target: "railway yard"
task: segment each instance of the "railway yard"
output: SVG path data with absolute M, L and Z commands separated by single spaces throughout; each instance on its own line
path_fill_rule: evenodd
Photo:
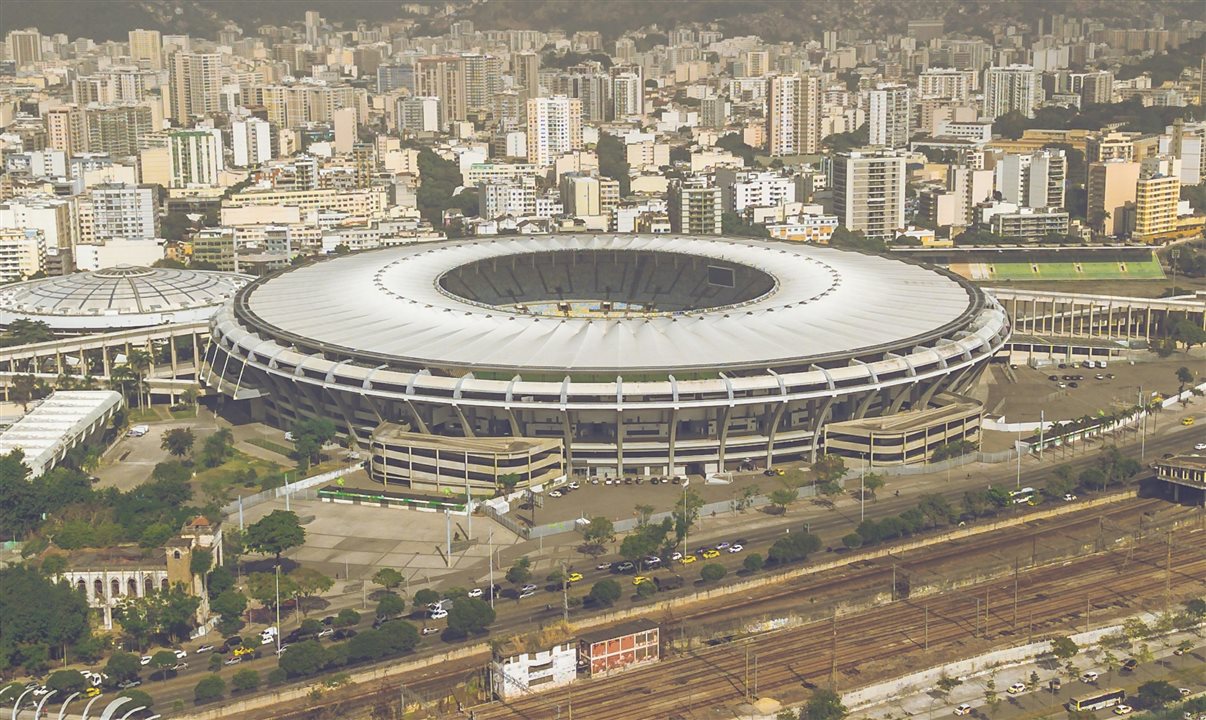
M 787 705 L 805 700 L 811 688 L 833 686 L 841 692 L 988 650 L 1085 630 L 1140 611 L 1160 609 L 1206 592 L 1206 558 L 1201 511 L 1142 497 L 1071 512 L 1009 528 L 984 531 L 921 548 L 846 563 L 736 592 L 646 615 L 662 625 L 663 661 L 650 667 L 504 702 L 484 702 L 486 652 L 383 681 L 330 691 L 287 710 L 278 706 L 262 718 L 397 717 L 403 697 L 411 717 L 473 717 L 479 720 L 560 718 L 711 720 L 744 716 L 750 700 L 768 697 Z M 822 553 L 813 557 L 814 565 L 833 560 Z

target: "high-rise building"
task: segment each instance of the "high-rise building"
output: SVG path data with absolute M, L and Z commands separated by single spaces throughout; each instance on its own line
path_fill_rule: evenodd
M 155 192 L 152 187 L 113 183 L 107 183 L 93 186 L 88 194 L 91 204 L 92 227 L 91 238 L 98 241 L 111 238 L 149 240 L 159 236 L 159 221 L 155 203 Z
M 770 78 L 767 96 L 767 137 L 770 154 L 777 157 L 782 156 L 817 153 L 820 149 L 821 80 L 818 76 L 781 75 Z
M 465 120 L 469 114 L 466 93 L 466 79 L 464 59 L 458 55 L 420 57 L 416 63 L 416 96 L 438 97 L 440 101 L 440 124 L 442 130 L 451 122 Z
M 881 84 L 870 92 L 868 117 L 869 125 L 869 144 L 897 148 L 906 146 L 910 136 L 909 129 L 911 117 L 910 88 L 904 85 L 892 84 Z
M 516 89 L 521 93 L 521 100 L 525 108 L 527 100 L 542 96 L 540 84 L 540 54 L 533 52 L 522 52 L 511 55 L 512 71 Z
M 1067 162 L 1064 150 L 1041 150 L 1028 154 L 1007 154 L 1000 158 L 996 165 L 996 187 L 1005 201 L 1032 208 L 1064 208 Z
M 1169 236 L 1177 227 L 1177 211 L 1180 195 L 1180 160 L 1166 156 L 1159 156 L 1142 160 L 1139 180 L 1136 185 L 1134 240 L 1153 243 Z
M 542 167 L 551 165 L 557 156 L 582 148 L 582 117 L 580 100 L 559 96 L 530 99 L 527 105 L 527 147 L 528 161 Z
M 705 97 L 701 102 L 700 119 L 703 126 L 707 128 L 718 129 L 725 127 L 728 123 L 731 110 L 731 105 L 727 97 L 720 96 Z
M 224 162 L 220 129 L 194 130 L 172 132 L 169 136 L 168 147 L 170 158 L 170 187 L 181 188 L 193 185 L 202 185 L 213 186 L 218 184 L 220 171 L 224 169 Z
M 1114 77 L 1112 72 L 1105 71 L 1084 74 L 1082 81 L 1080 93 L 1082 108 L 1093 105 L 1110 104 L 1113 98 L 1113 87 Z
M 842 225 L 852 231 L 861 231 L 868 237 L 889 241 L 905 226 L 905 152 L 876 148 L 865 148 L 836 154 L 832 162 L 832 182 L 834 211 Z
M 271 127 L 269 123 L 259 118 L 249 117 L 245 119 L 232 122 L 231 127 L 233 158 L 234 165 L 241 167 L 248 167 L 265 163 L 272 158 L 271 143 Z
M 984 89 L 984 118 L 993 120 L 1012 111 L 1017 111 L 1027 117 L 1033 117 L 1035 108 L 1043 101 L 1043 95 L 1038 73 L 1032 65 L 1010 65 L 1002 67 L 991 67 L 985 70 Z
M 0 228 L 25 228 L 39 230 L 43 235 L 48 250 L 70 250 L 74 244 L 71 202 L 62 198 L 42 195 L 11 198 L 0 205 Z
M 22 30 L 14 30 L 9 32 L 6 37 L 6 45 L 8 56 L 15 64 L 19 68 L 34 64 L 42 61 L 41 34 L 35 27 Z
M 644 115 L 644 86 L 642 75 L 638 72 L 622 72 L 612 75 L 612 97 L 613 101 L 612 118 L 621 119 L 629 117 L 638 117 Z
M 926 70 L 918 75 L 917 97 L 921 99 L 938 98 L 948 98 L 957 102 L 969 100 L 974 82 L 973 72 L 946 68 L 932 68 Z
M 62 151 L 69 157 L 77 153 L 86 152 L 89 148 L 89 139 L 84 111 L 76 105 L 66 105 L 49 109 L 46 113 L 47 133 L 47 146 L 52 149 Z
M 220 108 L 221 72 L 221 55 L 217 53 L 200 53 L 178 52 L 171 56 L 169 67 L 169 118 L 179 126 L 191 125 L 191 118 L 217 112 Z
M 1136 202 L 1136 190 L 1140 172 L 1140 163 L 1119 158 L 1102 162 L 1090 163 L 1088 167 L 1087 200 L 1086 220 L 1095 230 L 1106 235 L 1121 236 L 1127 231 L 1127 220 L 1124 209 L 1127 205 Z
M 320 12 L 316 11 L 306 11 L 304 15 L 305 39 L 307 44 L 313 47 L 317 47 L 320 43 L 323 21 Z
M 674 182 L 671 186 L 667 206 L 672 232 L 696 235 L 703 234 L 722 235 L 723 200 L 721 187 L 709 186 L 705 179 L 688 179 Z
M 45 270 L 46 250 L 46 240 L 41 230 L 34 228 L 0 226 L 0 283 L 14 282 L 27 279 Z
M 129 53 L 132 60 L 141 65 L 145 63 L 147 69 L 157 71 L 163 69 L 162 52 L 162 40 L 160 31 L 136 29 L 128 32 Z
M 334 151 L 339 154 L 347 154 L 351 152 L 358 139 L 357 130 L 357 112 L 355 107 L 344 107 L 334 111 L 332 119 L 334 138 Z
M 438 132 L 440 128 L 440 102 L 438 98 L 417 96 L 401 98 L 396 102 L 396 115 L 399 132 L 421 133 L 426 132 Z
M 393 65 L 380 65 L 377 69 L 377 94 L 384 94 L 401 89 L 414 93 L 415 87 L 415 68 L 413 64 L 407 63 Z
M 154 131 L 152 109 L 145 105 L 123 105 L 111 107 L 91 107 L 85 110 L 89 141 L 89 151 L 107 153 L 114 158 L 121 158 L 137 155 L 139 151 L 139 138 Z
M 464 69 L 465 99 L 467 111 L 490 109 L 493 95 L 501 89 L 502 61 L 497 56 L 470 53 L 461 55 Z
M 766 75 L 770 72 L 770 59 L 768 51 L 756 51 L 752 50 L 746 52 L 744 62 L 746 77 L 762 77 Z

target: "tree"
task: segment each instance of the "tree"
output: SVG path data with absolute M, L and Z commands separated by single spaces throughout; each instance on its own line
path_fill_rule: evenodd
M 672 512 L 673 526 L 677 542 L 682 542 L 687 535 L 689 529 L 698 519 L 699 509 L 705 504 L 701 496 L 693 490 L 688 489 L 676 502 L 675 508 Z
M 141 667 L 139 658 L 134 654 L 123 652 L 115 652 L 109 659 L 105 667 L 104 673 L 109 676 L 109 681 L 115 685 L 123 681 L 136 679 L 140 673 Z
M 64 697 L 73 693 L 82 691 L 88 686 L 88 682 L 78 670 L 60 670 L 51 674 L 47 680 L 46 685 L 47 688 L 58 691 L 60 698 Z
M 235 673 L 231 680 L 231 686 L 234 691 L 249 691 L 257 689 L 260 683 L 260 675 L 256 670 L 249 668 L 245 668 Z
M 1193 598 L 1185 603 L 1185 609 L 1188 614 L 1199 620 L 1206 618 L 1206 599 L 1198 598 Z
M 723 578 L 727 572 L 725 567 L 718 563 L 710 563 L 701 568 L 700 575 L 702 581 L 706 583 L 716 582 Z
M 151 658 L 150 666 L 161 671 L 161 679 L 166 679 L 166 670 L 176 664 L 177 660 L 174 652 L 169 650 L 162 650 L 155 653 Z
M 279 665 L 285 672 L 289 678 L 300 677 L 316 674 L 325 667 L 329 659 L 326 649 L 316 640 L 308 640 L 291 646 L 287 652 L 281 655 Z
M 1053 655 L 1060 660 L 1067 660 L 1075 656 L 1079 651 L 1079 646 L 1067 636 L 1063 636 L 1055 638 L 1051 642 L 1051 650 Z
M 846 717 L 848 711 L 842 703 L 840 697 L 832 690 L 821 688 L 813 691 L 812 695 L 802 710 L 800 716 L 802 720 L 841 720 Z
M 845 477 L 847 470 L 844 459 L 840 456 L 832 454 L 825 454 L 810 466 L 820 484 L 837 484 Z
M 843 536 L 842 542 L 845 547 L 852 550 L 861 547 L 863 539 L 856 531 Z
M 774 542 L 768 552 L 768 560 L 775 563 L 784 563 L 805 560 L 812 553 L 822 547 L 820 538 L 807 532 L 800 532 L 783 536 Z
M 223 428 L 206 437 L 202 445 L 200 456 L 200 463 L 208 468 L 218 467 L 224 463 L 232 456 L 234 451 L 233 442 L 233 434 L 229 428 Z
M 1177 688 L 1163 680 L 1153 680 L 1142 683 L 1138 688 L 1137 703 L 1141 708 L 1155 710 L 1163 707 L 1180 699 L 1180 694 Z
M 383 587 L 388 591 L 393 592 L 402 584 L 404 577 L 399 571 L 391 568 L 381 568 L 372 577 L 373 582 Z
M 614 529 L 614 525 L 609 518 L 602 516 L 597 516 L 590 519 L 588 524 L 583 531 L 583 539 L 589 544 L 593 544 L 602 545 L 614 541 L 615 534 Z
M 134 688 L 130 688 L 122 691 L 118 694 L 118 697 L 128 697 L 132 700 L 126 705 L 131 709 L 140 707 L 149 708 L 153 705 L 153 700 L 151 696 L 145 692 Z
M 214 701 L 224 697 L 226 690 L 226 682 L 218 675 L 212 674 L 205 677 L 196 684 L 194 691 L 194 695 L 196 703 L 204 703 Z
M 636 595 L 643 599 L 647 599 L 655 595 L 657 591 L 657 588 L 653 582 L 641 582 L 636 587 Z
M 299 466 L 303 469 L 309 468 L 312 463 L 318 460 L 322 446 L 333 439 L 336 433 L 336 426 L 332 421 L 325 418 L 308 418 L 294 424 L 292 431 L 294 446 Z
M 386 652 L 395 655 L 409 652 L 419 645 L 420 637 L 417 629 L 413 624 L 399 620 L 383 623 L 378 631 L 383 639 Z
M 470 634 L 479 634 L 485 632 L 489 625 L 495 621 L 495 611 L 488 603 L 479 598 L 463 598 L 457 600 L 448 611 L 447 625 L 449 632 L 455 636 L 464 637 Z
M 1108 483 L 1108 479 L 1104 472 L 1097 468 L 1087 468 L 1080 472 L 1076 480 L 1080 486 L 1088 490 L 1099 490 L 1105 487 Z
M 0 632 L 0 669 L 20 664 L 40 665 L 41 661 L 28 663 L 34 653 L 48 660 L 52 652 L 58 657 L 63 657 L 67 646 L 89 637 L 87 602 L 82 595 L 65 583 L 54 582 L 33 568 L 20 565 L 11 565 L 0 570 L 0 616 L 3 620 L 3 628 Z M 9 502 L 10 498 L 0 496 L 0 505 Z
M 746 571 L 751 573 L 756 572 L 762 569 L 764 565 L 764 560 L 761 554 L 757 553 L 753 553 L 746 556 L 743 561 L 743 567 Z
M 599 168 L 599 174 L 619 182 L 621 198 L 628 196 L 630 191 L 630 169 L 627 159 L 627 151 L 623 142 L 615 136 L 608 133 L 602 133 L 596 146 Z
M 288 574 L 295 584 L 295 591 L 293 595 L 303 605 L 302 601 L 331 589 L 334 583 L 333 579 L 311 568 L 301 567 Z
M 248 598 L 243 594 L 233 590 L 225 590 L 210 602 L 210 610 L 217 613 L 228 626 L 233 625 L 237 626 L 241 622 L 241 618 L 248 605 Z
M 599 581 L 594 584 L 589 592 L 588 597 L 592 602 L 601 606 L 606 607 L 610 606 L 616 602 L 622 595 L 622 591 L 619 584 L 616 580 L 608 578 Z
M 1177 369 L 1176 374 L 1176 378 L 1179 384 L 1178 395 L 1183 393 L 1185 385 L 1193 382 L 1194 378 L 1194 374 L 1189 368 L 1182 366 Z
M 28 411 L 28 405 L 34 398 L 36 386 L 36 380 L 33 375 L 19 375 L 14 378 L 13 383 L 9 390 L 9 399 L 13 402 L 22 405 L 23 411 Z
M 883 488 L 885 484 L 885 480 L 883 476 L 877 473 L 867 473 L 863 479 L 863 486 L 866 491 L 871 494 L 873 500 L 877 499 L 876 494 L 879 490 Z
M 360 613 L 350 608 L 342 608 L 337 615 L 334 623 L 336 627 L 350 627 L 359 623 L 361 619 Z
M 195 436 L 192 430 L 187 428 L 174 428 L 168 430 L 163 434 L 160 447 L 174 457 L 182 458 L 191 453 L 195 440 Z
M 277 574 L 264 572 L 249 575 L 246 582 L 248 595 L 270 610 L 276 610 L 277 596 L 287 599 L 295 594 L 294 582 L 289 575 L 281 574 L 278 579 Z
M 305 539 L 305 530 L 301 526 L 297 515 L 291 511 L 273 510 L 270 514 L 248 527 L 246 534 L 246 546 L 253 551 L 274 555 L 276 565 L 280 565 L 281 554 L 287 550 L 302 545 Z
M 519 584 L 528 582 L 531 578 L 530 561 L 526 556 L 521 556 L 507 572 L 505 577 L 508 583 Z
M 419 610 L 441 599 L 439 593 L 429 588 L 423 588 L 414 593 L 413 598 L 413 602 L 415 610 Z
M 1000 703 L 1000 698 L 997 690 L 995 673 L 989 676 L 985 682 L 985 693 L 984 695 L 986 703 L 993 712 Z
M 785 512 L 788 505 L 794 502 L 798 499 L 798 492 L 795 488 L 783 487 L 772 491 L 769 496 L 770 503 L 775 507 L 779 509 L 779 512 Z
M 150 354 L 147 350 L 139 348 L 133 348 L 127 355 L 126 365 L 132 370 L 137 381 L 137 386 L 139 407 L 143 408 L 143 393 L 145 386 L 145 378 L 152 364 L 152 358 Z
M 398 596 L 394 594 L 387 594 L 382 596 L 378 604 L 376 612 L 377 617 L 395 617 L 405 612 L 405 602 Z
M 506 473 L 497 476 L 497 480 L 507 493 L 513 491 L 522 478 L 516 473 Z

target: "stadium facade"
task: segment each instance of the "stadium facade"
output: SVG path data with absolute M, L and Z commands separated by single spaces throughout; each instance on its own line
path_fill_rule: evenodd
M 558 438 L 564 442 L 567 466 L 575 473 L 650 474 L 715 471 L 749 461 L 770 463 L 816 455 L 826 424 L 930 407 L 937 396 L 966 391 L 1009 338 L 1009 317 L 994 299 L 952 273 L 910 262 L 817 246 L 731 238 L 588 234 L 429 243 L 367 251 L 284 271 L 246 286 L 213 317 L 203 379 L 255 417 L 285 427 L 301 417 L 331 417 L 356 442 L 367 447 L 377 427 L 388 421 L 414 432 L 446 436 Z

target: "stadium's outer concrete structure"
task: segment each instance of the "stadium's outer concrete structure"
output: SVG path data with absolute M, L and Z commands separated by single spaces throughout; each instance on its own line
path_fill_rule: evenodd
M 654 473 L 711 471 L 749 459 L 768 462 L 815 455 L 825 423 L 926 407 L 937 392 L 966 390 L 1009 337 L 1009 319 L 994 299 L 951 273 L 888 258 L 813 246 L 743 239 L 634 235 L 565 236 L 441 242 L 368 251 L 286 271 L 251 283 L 214 317 L 203 378 L 256 417 L 284 426 L 303 416 L 328 416 L 362 444 L 382 421 L 400 422 L 418 432 L 450 435 L 558 437 L 565 441 L 567 463 L 575 473 Z

